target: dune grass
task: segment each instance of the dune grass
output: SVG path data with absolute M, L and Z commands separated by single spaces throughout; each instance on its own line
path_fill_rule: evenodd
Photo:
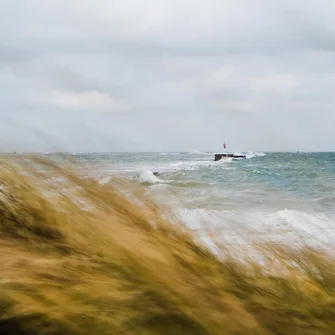
M 74 173 L 47 160 L 34 159 L 32 165 L 20 159 L 4 159 L 0 166 L 1 181 L 0 198 L 0 334 L 52 334 L 146 334 L 200 335 L 211 334 L 335 334 L 335 261 L 331 256 L 309 249 L 297 251 L 278 246 L 267 245 L 263 250 L 267 265 L 254 264 L 250 261 L 242 263 L 232 258 L 219 259 L 204 247 L 195 242 L 194 236 L 181 224 L 172 224 L 162 219 L 160 207 L 145 196 L 143 192 L 132 184 L 122 185 L 130 191 L 133 186 L 133 196 L 141 200 L 136 204 L 120 192 L 121 184 L 117 182 L 102 186 L 94 180 L 80 178 Z

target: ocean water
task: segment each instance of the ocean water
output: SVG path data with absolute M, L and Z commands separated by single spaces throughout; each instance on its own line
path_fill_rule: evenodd
M 171 211 L 191 229 L 199 233 L 205 241 L 207 235 L 214 236 L 219 243 L 232 245 L 243 246 L 269 241 L 299 245 L 307 245 L 328 250 L 335 250 L 335 153 L 247 153 L 247 159 L 214 161 L 214 154 L 195 151 L 187 153 L 119 153 L 97 154 L 81 154 L 75 155 L 89 171 L 94 171 L 94 176 L 104 184 L 112 176 L 122 175 L 144 185 L 148 193 L 160 202 L 170 207 Z

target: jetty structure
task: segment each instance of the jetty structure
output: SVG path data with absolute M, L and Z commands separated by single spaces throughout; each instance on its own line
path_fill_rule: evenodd
M 237 159 L 246 158 L 246 155 L 242 154 L 226 153 L 226 145 L 225 141 L 223 145 L 224 151 L 224 153 L 215 154 L 214 159 L 216 161 L 218 161 L 224 158 L 230 158 Z

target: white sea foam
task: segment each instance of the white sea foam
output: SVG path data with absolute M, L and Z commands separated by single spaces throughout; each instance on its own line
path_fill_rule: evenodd
M 104 185 L 108 184 L 110 182 L 111 178 L 111 176 L 109 176 L 102 178 L 99 182 L 99 184 Z
M 164 183 L 164 184 L 173 182 L 173 180 L 164 180 L 158 177 L 150 170 L 144 170 L 139 173 L 139 174 L 135 176 L 136 179 L 142 183 L 156 184 L 157 183 Z
M 254 152 L 250 151 L 246 153 L 246 158 L 248 159 L 256 157 L 261 157 L 265 156 L 265 153 L 261 152 Z
M 205 167 L 210 167 L 223 165 L 227 163 L 233 162 L 233 158 L 228 157 L 217 161 L 205 159 L 190 161 L 184 161 L 174 162 L 169 164 L 169 168 L 166 170 L 173 170 L 177 171 L 186 170 L 194 170 Z
M 197 161 L 182 161 L 170 163 L 169 166 L 170 169 L 178 171 L 183 170 L 193 170 L 197 168 L 210 165 L 210 164 L 214 162 L 208 161 L 201 160 Z
M 234 160 L 234 158 L 232 157 L 225 157 L 219 160 L 214 162 L 215 165 L 217 165 L 233 162 Z
M 189 228 L 197 232 L 202 236 L 214 236 L 218 241 L 226 246 L 232 246 L 249 247 L 255 244 L 270 242 L 277 242 L 299 247 L 308 246 L 325 250 L 334 250 L 335 244 L 335 218 L 322 213 L 314 212 L 308 213 L 295 210 L 282 210 L 270 213 L 260 212 L 254 213 L 250 212 L 224 211 L 200 209 L 180 209 L 176 209 L 177 215 Z
M 162 182 L 164 181 L 162 180 L 153 174 L 153 172 L 149 170 L 145 171 L 142 171 L 138 176 L 138 180 L 143 183 L 150 183 L 150 184 Z

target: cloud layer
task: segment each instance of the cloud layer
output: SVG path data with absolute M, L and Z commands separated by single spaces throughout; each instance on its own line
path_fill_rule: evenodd
M 36 151 L 64 150 L 69 151 L 158 151 L 219 150 L 224 139 L 232 150 L 334 150 L 335 99 L 333 94 L 335 87 L 335 3 L 331 0 L 321 0 L 317 2 L 296 1 L 238 0 L 145 0 L 141 1 L 129 0 L 116 1 L 100 0 L 26 0 L 11 0 L 0 5 L 0 116 L 1 151 L 21 150 Z

